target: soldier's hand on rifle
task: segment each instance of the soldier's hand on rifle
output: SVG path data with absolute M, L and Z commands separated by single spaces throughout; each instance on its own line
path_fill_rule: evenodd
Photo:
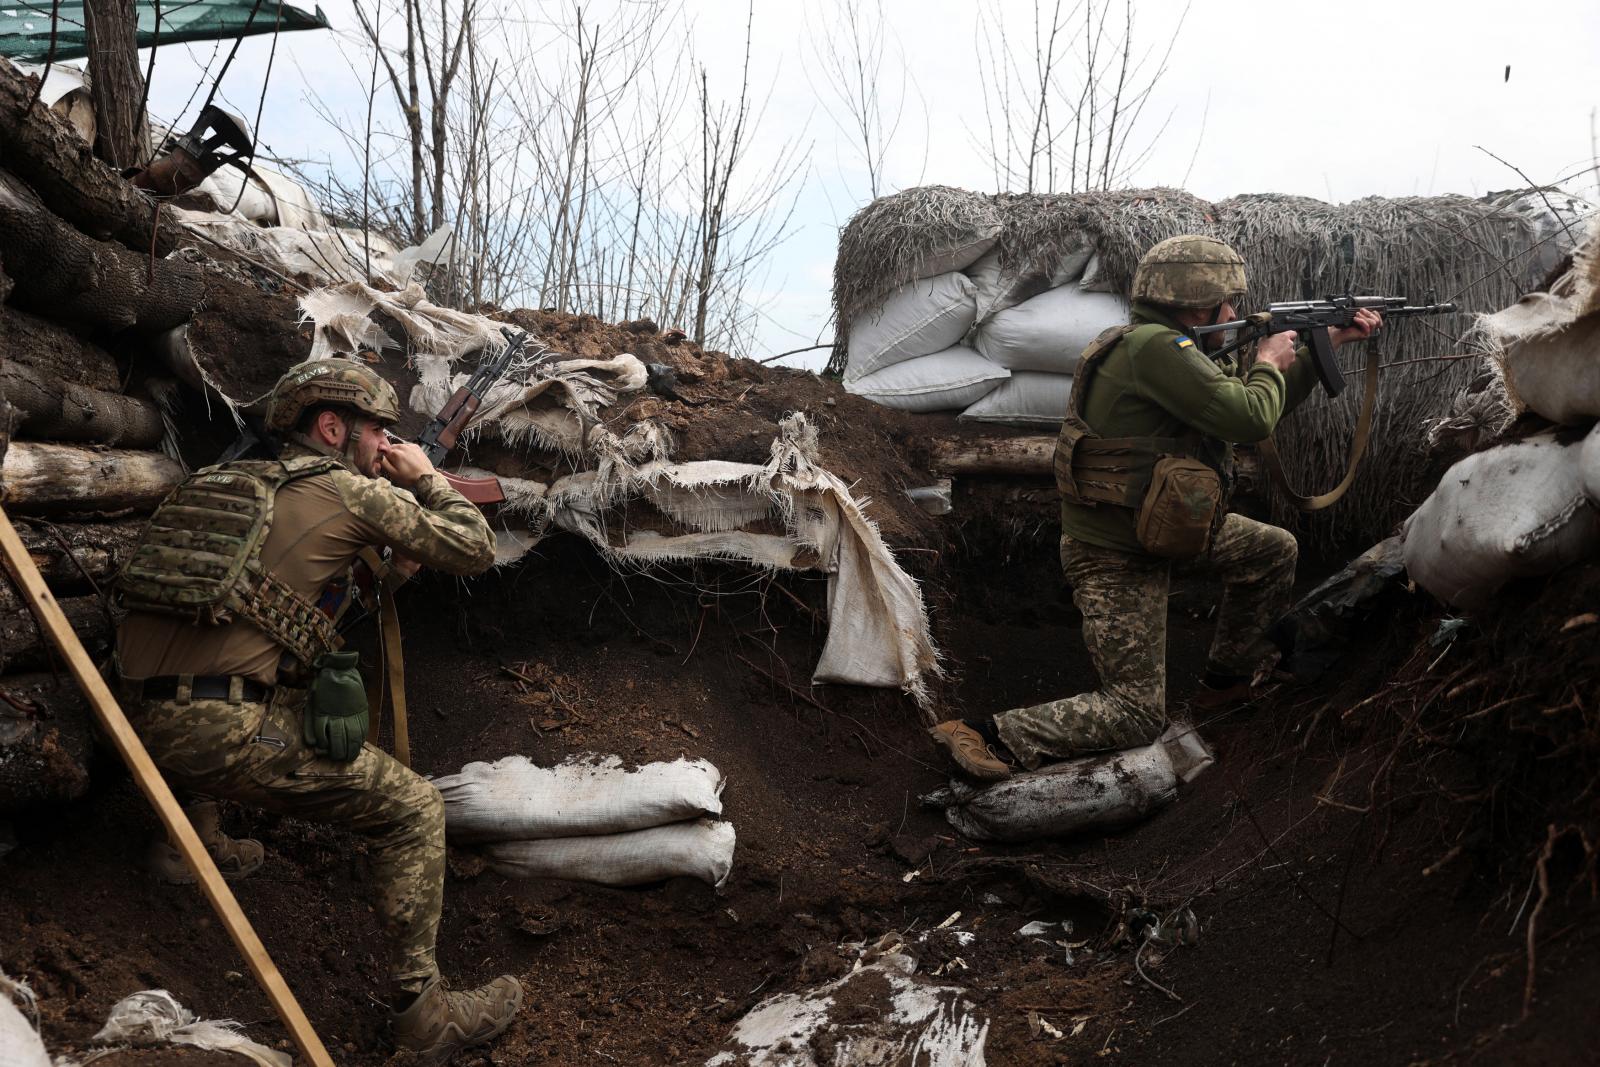
M 1258 344 L 1256 361 L 1267 363 L 1275 367 L 1281 372 L 1287 372 L 1295 363 L 1297 333 L 1292 330 L 1266 336 Z
M 412 442 L 391 442 L 381 455 L 381 471 L 384 476 L 400 487 L 410 489 L 420 478 L 436 470 L 421 447 Z
M 1329 338 L 1335 350 L 1345 342 L 1367 340 L 1382 326 L 1382 316 L 1372 309 L 1363 308 L 1356 311 L 1352 326 L 1329 330 Z

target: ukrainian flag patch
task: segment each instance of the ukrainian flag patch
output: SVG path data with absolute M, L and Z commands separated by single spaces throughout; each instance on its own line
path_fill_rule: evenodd
M 1173 341 L 1175 347 L 1180 351 L 1194 348 L 1195 344 L 1188 336 L 1179 334 Z

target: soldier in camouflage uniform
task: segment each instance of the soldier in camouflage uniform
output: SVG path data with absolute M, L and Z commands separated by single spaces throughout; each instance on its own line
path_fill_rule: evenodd
M 1309 355 L 1290 332 L 1261 340 L 1253 365 L 1213 362 L 1184 332 L 1192 327 L 1232 320 L 1245 288 L 1244 262 L 1232 248 L 1210 237 L 1184 236 L 1161 241 L 1146 254 L 1135 273 L 1131 322 L 1096 339 L 1080 365 L 1064 436 L 1097 444 L 1120 446 L 1087 459 L 1058 445 L 1056 474 L 1063 484 L 1061 560 L 1084 624 L 1082 632 L 1100 679 L 1100 689 L 980 719 L 942 722 L 930 732 L 962 772 L 991 781 L 1010 776 L 1006 755 L 1031 770 L 1046 762 L 1150 743 L 1166 728 L 1166 607 L 1172 573 L 1218 577 L 1226 586 L 1197 704 L 1217 709 L 1249 699 L 1252 679 L 1278 656 L 1266 632 L 1287 608 L 1298 551 L 1291 533 L 1232 513 L 1201 528 L 1202 550 L 1179 560 L 1150 553 L 1142 537 L 1138 511 L 1151 485 L 1156 457 L 1177 454 L 1213 471 L 1221 488 L 1231 480 L 1232 445 L 1268 438 L 1281 417 L 1305 399 L 1316 383 Z M 1353 327 L 1329 333 L 1334 346 L 1369 336 L 1381 320 L 1365 311 Z M 1117 491 L 1131 485 L 1129 496 L 1095 495 L 1081 487 L 1111 470 L 1114 453 Z
M 390 547 L 405 573 L 424 565 L 461 575 L 481 573 L 493 562 L 493 537 L 480 512 L 437 474 L 419 446 L 391 441 L 384 428 L 400 416 L 395 391 L 369 368 L 349 360 L 319 360 L 291 368 L 272 393 L 266 423 L 284 441 L 276 460 L 237 461 L 195 473 L 162 507 L 119 580 L 119 596 L 130 610 L 118 632 L 118 661 L 128 713 L 151 755 L 175 787 L 190 796 L 227 799 L 349 830 L 366 838 L 378 891 L 374 905 L 392 943 L 392 1019 L 397 1047 L 420 1053 L 424 1062 L 442 1063 L 461 1048 L 487 1041 L 508 1027 L 520 1004 L 521 986 L 508 975 L 469 993 L 448 992 L 440 981 L 434 953 L 445 874 L 444 808 L 437 789 L 378 748 L 363 744 L 368 716 L 358 680 L 349 705 L 330 717 L 308 711 L 308 690 L 322 683 L 319 654 L 338 647 L 333 629 L 357 554 L 367 547 Z M 268 484 L 265 533 L 245 568 L 260 584 L 234 596 L 220 611 L 180 613 L 169 606 L 199 577 L 226 570 L 228 516 L 242 510 L 232 503 L 202 519 L 212 487 L 227 492 L 243 484 L 250 475 Z M 197 830 L 228 877 L 243 877 L 261 864 L 260 843 L 228 839 L 218 828 L 214 801 L 190 808 Z M 156 869 L 176 881 L 188 873 L 165 842 L 157 846 Z M 277 597 L 263 608 L 263 589 Z

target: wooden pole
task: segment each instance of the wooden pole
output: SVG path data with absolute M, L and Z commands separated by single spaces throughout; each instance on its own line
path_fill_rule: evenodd
M 950 439 L 934 439 L 929 442 L 932 469 L 938 472 L 962 475 L 988 474 L 1011 475 L 1051 475 L 1056 438 L 1054 434 L 1021 436 L 979 436 Z
M 0 553 L 15 584 L 60 652 L 102 726 L 199 881 L 203 893 L 288 1030 L 292 1040 L 313 1067 L 334 1067 L 331 1059 L 177 801 L 64 616 L 6 514 L 0 506 Z

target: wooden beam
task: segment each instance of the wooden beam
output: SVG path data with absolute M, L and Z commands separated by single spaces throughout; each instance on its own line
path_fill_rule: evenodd
M 11 511 L 31 514 L 152 508 L 185 477 L 181 464 L 161 453 L 112 449 L 99 450 L 73 445 L 13 440 L 0 462 L 0 492 Z
M 1056 435 L 1045 435 L 1005 437 L 993 436 L 933 439 L 930 443 L 931 468 L 936 472 L 963 475 L 983 474 L 996 475 L 1051 475 Z
M 0 550 L 7 570 L 89 700 L 96 717 L 192 870 L 196 873 L 202 891 L 303 1055 L 315 1067 L 334 1067 L 331 1058 L 249 922 L 183 810 L 68 623 L 4 511 L 0 507 Z

